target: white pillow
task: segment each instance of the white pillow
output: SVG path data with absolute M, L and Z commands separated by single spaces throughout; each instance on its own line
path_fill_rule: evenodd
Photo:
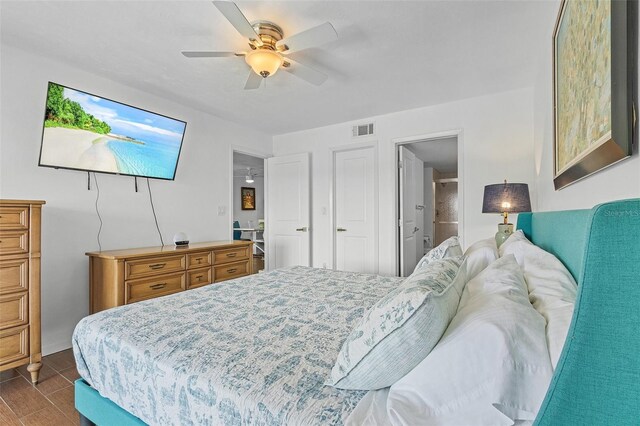
M 544 332 L 544 320 L 529 303 L 526 285 L 520 268 L 512 256 L 506 256 L 494 262 L 466 285 L 457 313 L 439 343 L 420 364 L 390 388 L 387 400 L 387 412 L 393 425 L 511 425 L 517 420 L 534 420 L 544 398 L 552 376 Z
M 530 302 L 546 320 L 546 336 L 552 365 L 555 369 L 562 351 L 571 322 L 577 294 L 577 284 L 565 266 L 553 255 L 534 245 L 520 231 L 511 235 L 508 239 L 500 248 L 501 256 L 513 254 L 523 270 L 529 293 Z
M 499 248 L 499 256 L 503 256 L 512 244 L 519 242 L 525 241 L 532 244 L 526 237 L 523 231 L 519 229 L 512 233 L 507 239 Z
M 435 260 L 439 260 L 444 258 L 451 257 L 462 256 L 463 254 L 459 239 L 456 235 L 447 239 L 424 255 L 420 260 L 414 269 L 414 274 L 419 269 L 424 266 Z
M 467 272 L 467 276 L 469 280 L 473 278 L 499 257 L 495 238 L 491 238 L 480 240 L 468 247 L 464 254 L 466 260 Z
M 463 257 L 453 257 L 435 261 L 415 272 L 402 283 L 374 304 L 355 327 L 343 344 L 331 373 L 330 385 L 340 389 L 367 390 L 378 389 L 390 386 L 412 369 L 430 352 L 443 334 L 456 312 L 466 280 L 465 269 L 460 267 L 463 262 Z

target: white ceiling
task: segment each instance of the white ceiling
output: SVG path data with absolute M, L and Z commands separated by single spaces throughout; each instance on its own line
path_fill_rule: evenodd
M 417 142 L 405 145 L 409 150 L 415 154 L 417 158 L 423 161 L 425 167 L 431 167 L 443 173 L 457 172 L 458 161 L 457 138 L 451 137 L 421 142 Z
M 339 41 L 291 55 L 296 59 L 329 74 L 329 80 L 320 87 L 313 86 L 285 72 L 279 72 L 268 79 L 266 88 L 244 92 L 243 87 L 249 71 L 242 58 L 188 59 L 179 54 L 181 50 L 247 50 L 243 39 L 209 1 L 1 1 L 1 36 L 4 43 L 61 60 L 71 65 L 271 134 L 278 134 L 471 97 L 533 85 L 541 47 L 550 41 L 547 32 L 557 13 L 558 1 L 514 0 L 509 1 L 322 1 L 236 2 L 249 20 L 266 19 L 278 23 L 290 35 L 327 21 L 333 24 L 339 35 Z M 91 87 L 78 88 L 91 91 Z

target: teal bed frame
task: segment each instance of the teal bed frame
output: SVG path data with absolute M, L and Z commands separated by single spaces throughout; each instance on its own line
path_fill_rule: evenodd
M 572 322 L 564 348 L 551 383 L 535 422 L 536 426 L 604 425 L 640 425 L 640 198 L 602 204 L 588 210 L 580 210 L 519 214 L 517 225 L 533 243 L 557 256 L 565 265 L 579 284 L 578 294 Z M 80 378 L 75 383 L 75 403 L 83 424 L 137 426 L 145 423 L 102 396 Z

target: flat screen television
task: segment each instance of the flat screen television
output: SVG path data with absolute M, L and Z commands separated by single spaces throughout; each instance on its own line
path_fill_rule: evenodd
M 116 174 L 170 180 L 174 180 L 186 126 L 185 122 L 54 83 L 49 81 L 39 162 L 39 166 Z

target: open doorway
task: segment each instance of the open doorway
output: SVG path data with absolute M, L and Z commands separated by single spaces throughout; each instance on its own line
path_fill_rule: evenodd
M 233 151 L 233 188 L 232 192 L 233 206 L 232 216 L 233 224 L 233 240 L 250 240 L 254 242 L 253 263 L 253 271 L 258 272 L 264 270 L 265 260 L 265 243 L 264 236 L 265 224 L 264 220 L 265 214 L 265 203 L 264 158 Z
M 397 145 L 398 154 L 398 237 L 399 275 L 404 276 L 410 275 L 418 261 L 428 252 L 449 237 L 458 235 L 461 226 L 458 190 L 460 184 L 459 167 L 458 136 L 454 136 L 417 140 Z

